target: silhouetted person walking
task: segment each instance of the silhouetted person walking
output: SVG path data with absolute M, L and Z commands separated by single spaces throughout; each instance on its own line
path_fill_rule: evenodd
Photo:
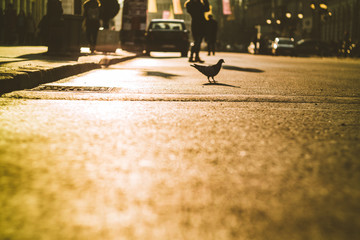
M 64 26 L 63 13 L 62 2 L 59 0 L 48 0 L 47 7 L 47 14 L 45 19 L 43 23 L 46 27 L 43 29 L 47 43 L 48 49 L 48 53 L 53 54 L 58 54 L 63 52 L 63 46 L 64 38 L 69 36 L 64 36 Z
M 4 43 L 3 42 L 4 28 L 4 15 L 3 10 L 0 5 L 0 44 Z
M 8 4 L 6 7 L 4 15 L 4 31 L 5 43 L 11 45 L 15 43 L 16 37 L 16 31 L 17 17 L 16 12 L 13 7 L 13 4 L 9 3 Z
M 214 56 L 215 54 L 215 47 L 216 43 L 217 27 L 218 25 L 216 20 L 214 20 L 212 14 L 208 15 L 209 20 L 207 22 L 207 33 L 206 37 L 208 49 L 208 55 L 210 56 L 211 52 Z
M 17 29 L 18 41 L 18 45 L 23 45 L 25 43 L 26 29 L 27 25 L 26 24 L 26 16 L 24 11 L 22 10 L 21 10 L 18 15 L 17 18 Z
M 191 16 L 192 19 L 191 28 L 194 43 L 191 48 L 191 54 L 189 60 L 189 62 L 205 62 L 200 59 L 199 55 L 201 43 L 206 33 L 206 20 L 204 16 L 204 13 L 209 11 L 209 4 L 208 0 L 188 0 L 185 4 L 187 11 Z M 195 54 L 195 58 L 194 60 L 194 56 Z
M 33 17 L 31 13 L 28 13 L 26 17 L 26 35 L 25 40 L 26 38 L 26 43 L 30 45 L 33 45 L 34 43 L 36 28 L 35 22 Z
M 83 5 L 84 12 L 83 12 L 85 20 L 86 34 L 87 39 L 90 46 L 90 49 L 92 53 L 95 51 L 96 43 L 98 32 L 100 25 L 100 8 L 101 4 L 100 4 L 99 0 L 87 0 Z

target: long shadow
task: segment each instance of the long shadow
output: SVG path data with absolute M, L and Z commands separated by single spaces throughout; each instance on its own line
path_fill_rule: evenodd
M 261 73 L 265 71 L 259 69 L 253 68 L 243 68 L 235 66 L 227 65 L 223 65 L 222 68 L 228 70 L 241 71 L 250 72 L 257 73 Z
M 19 59 L 11 61 L 0 61 L 0 65 L 8 64 L 9 63 L 22 62 L 36 60 L 40 60 L 46 62 L 53 63 L 51 62 L 66 61 L 77 61 L 78 59 L 81 55 L 75 54 L 77 55 L 51 55 L 46 52 L 42 53 L 32 54 L 27 54 L 15 57 Z
M 28 59 L 17 59 L 19 60 L 7 61 L 0 61 L 0 65 L 11 63 L 21 62 L 26 61 L 28 61 Z
M 27 54 L 19 56 L 18 58 L 23 58 L 29 60 L 42 60 L 51 62 L 56 61 L 62 60 L 77 61 L 81 54 L 69 55 L 63 54 L 65 55 L 55 55 L 49 54 L 46 52 L 42 53 L 32 54 Z
M 202 85 L 208 86 L 210 85 L 219 86 L 223 86 L 236 88 L 240 88 L 242 87 L 227 84 L 215 82 L 216 83 L 206 83 Z
M 179 75 L 162 72 L 156 71 L 143 71 L 143 75 L 146 76 L 151 76 L 160 77 L 168 79 L 171 79 L 175 77 L 179 76 Z
M 139 56 L 141 56 L 141 58 L 146 58 L 161 59 L 173 59 L 184 58 L 180 56 L 181 55 L 175 56 L 176 55 L 172 56 L 164 56 L 158 55 L 160 56 L 148 55 L 144 54 Z
M 150 56 L 150 58 L 163 59 L 173 59 L 182 58 L 179 56 Z

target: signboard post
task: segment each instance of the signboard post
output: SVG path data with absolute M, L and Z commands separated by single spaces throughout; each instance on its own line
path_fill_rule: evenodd
M 122 27 L 120 33 L 121 48 L 125 50 L 132 51 L 142 51 L 144 42 L 144 36 L 146 28 L 146 18 L 147 4 L 147 0 L 124 0 L 123 12 L 122 23 Z

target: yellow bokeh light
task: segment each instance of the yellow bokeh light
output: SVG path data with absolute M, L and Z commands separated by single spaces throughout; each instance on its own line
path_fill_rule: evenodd
M 327 5 L 322 3 L 318 6 L 320 6 L 320 8 L 325 9 L 327 9 Z

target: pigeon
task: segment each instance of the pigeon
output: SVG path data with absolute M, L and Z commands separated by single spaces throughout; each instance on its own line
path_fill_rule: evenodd
M 195 64 L 189 65 L 195 68 L 200 72 L 206 76 L 207 76 L 209 83 L 211 83 L 210 78 L 214 79 L 213 80 L 213 83 L 215 83 L 214 75 L 215 77 L 219 72 L 221 68 L 222 64 L 224 61 L 225 60 L 221 59 L 216 63 L 218 64 L 206 66 L 202 65 Z

